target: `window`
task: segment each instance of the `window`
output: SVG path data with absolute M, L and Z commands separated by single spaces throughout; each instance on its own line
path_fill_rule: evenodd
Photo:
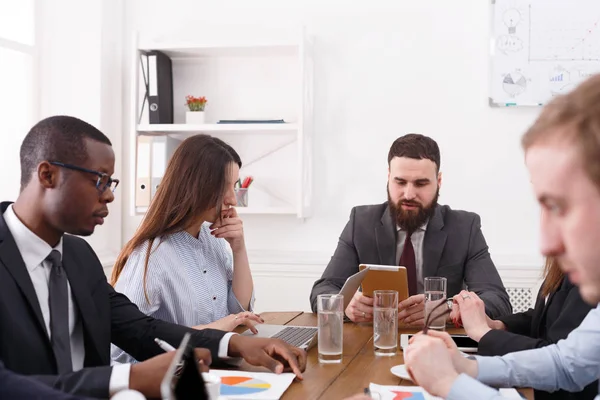
M 37 107 L 35 77 L 36 48 L 35 37 L 35 0 L 0 0 L 0 134 L 2 142 L 0 149 L 0 200 L 15 200 L 18 194 L 20 178 L 19 151 L 20 145 L 29 128 L 34 124 L 37 118 Z

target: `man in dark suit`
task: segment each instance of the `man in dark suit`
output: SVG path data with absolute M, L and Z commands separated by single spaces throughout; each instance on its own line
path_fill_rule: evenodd
M 230 357 L 242 357 L 251 364 L 265 366 L 279 373 L 288 365 L 300 378 L 307 357 L 303 351 L 276 340 L 252 338 L 211 329 L 197 330 L 160 321 L 145 315 L 123 295 L 114 291 L 107 281 L 98 258 L 86 241 L 73 235 L 86 236 L 92 234 L 96 225 L 102 224 L 108 213 L 108 204 L 113 201 L 118 180 L 112 179 L 115 157 L 109 139 L 93 126 L 73 117 L 58 116 L 45 119 L 31 129 L 21 145 L 21 193 L 14 204 L 2 203 L 0 209 L 0 357 L 7 368 L 21 374 L 32 375 L 49 385 L 64 391 L 94 397 L 106 398 L 120 390 L 130 388 L 141 392 L 148 397 L 160 397 L 159 385 L 175 352 L 164 353 L 153 339 L 158 337 L 177 348 L 185 333 L 190 332 L 192 345 L 209 349 L 214 360 Z M 125 364 L 110 366 L 110 346 L 112 342 L 142 362 L 133 365 Z
M 51 388 L 44 384 L 33 379 L 16 374 L 4 368 L 0 362 L 0 399 L 13 399 L 44 400 L 87 400 L 82 397 L 74 396 Z
M 360 264 L 401 265 L 407 268 L 410 297 L 399 304 L 399 322 L 422 327 L 424 321 L 424 311 L 423 278 L 431 276 L 447 277 L 447 299 L 460 292 L 464 285 L 481 296 L 485 303 L 487 314 L 491 317 L 510 314 L 512 310 L 509 298 L 490 256 L 486 242 L 481 231 L 480 217 L 475 213 L 453 210 L 437 203 L 441 181 L 439 147 L 433 139 L 419 134 L 409 134 L 397 139 L 391 146 L 388 157 L 388 202 L 379 205 L 359 206 L 352 209 L 350 219 L 340 237 L 337 249 L 320 279 L 315 282 L 310 296 L 312 308 L 316 312 L 317 295 L 339 292 L 347 278 L 357 272 Z M 348 318 L 355 322 L 373 321 L 373 299 L 364 296 L 358 291 L 345 311 Z

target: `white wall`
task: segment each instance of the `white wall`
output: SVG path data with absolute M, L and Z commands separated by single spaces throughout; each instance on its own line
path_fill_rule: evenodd
M 124 41 L 129 45 L 135 32 L 149 36 L 221 23 L 236 29 L 235 23 L 280 24 L 286 26 L 304 24 L 315 39 L 315 149 L 314 216 L 304 222 L 285 216 L 245 216 L 246 236 L 255 275 L 259 274 L 257 289 L 274 290 L 272 278 L 282 270 L 290 286 L 298 287 L 298 297 L 289 302 L 290 307 L 306 306 L 308 283 L 320 274 L 334 249 L 353 205 L 385 202 L 387 152 L 394 138 L 409 132 L 419 132 L 435 138 L 441 147 L 444 179 L 440 201 L 453 207 L 479 212 L 494 261 L 507 280 L 521 267 L 529 268 L 529 278 L 537 277 L 541 260 L 538 255 L 537 208 L 530 190 L 519 144 L 520 136 L 537 115 L 538 109 L 493 109 L 488 106 L 489 3 L 478 0 L 458 2 L 427 1 L 411 2 L 378 2 L 351 6 L 342 1 L 229 2 L 227 11 L 222 2 L 174 0 L 169 2 L 140 0 L 126 2 Z M 123 238 L 130 237 L 139 223 L 139 218 L 124 216 Z M 129 186 L 124 194 L 126 202 L 133 192 Z M 129 153 L 126 139 L 123 148 Z
M 2 121 L 2 145 L 0 149 L 0 201 L 14 201 L 18 195 L 20 184 L 20 174 L 15 172 L 20 170 L 20 145 L 29 128 L 38 119 L 38 112 L 39 100 L 35 67 L 37 55 L 34 0 L 10 3 L 6 2 L 0 3 L 0 94 L 0 121 Z
M 246 235 L 257 291 L 259 309 L 307 309 L 309 288 L 324 268 L 353 205 L 384 202 L 388 148 L 395 138 L 407 132 L 419 132 L 434 137 L 442 149 L 443 188 L 440 202 L 480 213 L 492 255 L 507 285 L 529 285 L 538 277 L 541 260 L 538 254 L 537 211 L 522 160 L 519 137 L 536 116 L 538 109 L 490 109 L 487 102 L 489 4 L 480 0 L 400 2 L 373 2 L 350 6 L 344 1 L 238 1 L 218 2 L 191 0 L 160 1 L 156 0 L 86 0 L 57 0 L 43 3 L 44 36 L 42 60 L 42 116 L 67 112 L 94 123 L 113 140 L 117 157 L 116 175 L 124 179 L 106 224 L 89 240 L 109 266 L 123 242 L 131 237 L 141 218 L 129 216 L 127 205 L 134 191 L 126 181 L 129 175 L 131 121 L 129 98 L 133 32 L 149 35 L 185 29 L 192 30 L 207 23 L 228 25 L 235 30 L 237 23 L 288 26 L 304 24 L 315 39 L 315 115 L 314 216 L 303 222 L 287 216 L 245 216 Z
M 117 0 L 57 0 L 47 1 L 39 0 L 38 4 L 40 17 L 38 21 L 40 58 L 39 72 L 40 86 L 40 118 L 63 114 L 76 116 L 95 126 L 106 134 L 112 142 L 116 157 L 115 176 L 121 176 L 121 166 L 123 159 L 121 149 L 121 64 L 120 45 L 122 18 L 121 2 Z M 97 228 L 93 236 L 87 238 L 103 262 L 111 264 L 121 245 L 121 198 L 116 196 L 115 202 L 109 206 L 110 216 L 104 225 Z

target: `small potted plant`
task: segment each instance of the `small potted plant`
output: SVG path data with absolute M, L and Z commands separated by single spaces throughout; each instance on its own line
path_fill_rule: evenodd
M 186 106 L 188 107 L 188 111 L 186 111 L 186 124 L 204 124 L 205 122 L 204 112 L 207 101 L 205 97 L 196 97 L 189 95 L 186 98 Z

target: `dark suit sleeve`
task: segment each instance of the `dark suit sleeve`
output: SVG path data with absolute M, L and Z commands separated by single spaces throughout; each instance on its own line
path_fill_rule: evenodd
M 530 309 L 525 312 L 517 313 L 497 318 L 496 319 L 503 322 L 506 326 L 506 330 L 513 333 L 521 335 L 529 335 L 531 331 L 532 324 L 534 312 L 534 309 Z
M 512 308 L 509 297 L 504 287 L 501 279 L 489 253 L 487 244 L 481 230 L 480 216 L 476 215 L 472 223 L 470 235 L 469 250 L 465 267 L 465 282 L 469 291 L 473 291 L 484 301 L 487 315 L 493 319 L 504 315 L 508 315 L 512 313 Z
M 66 374 L 56 375 L 30 375 L 30 377 L 50 387 L 66 393 L 74 393 L 81 395 L 89 396 L 95 398 L 109 398 L 109 384 L 112 371 L 112 367 L 107 367 L 101 367 L 85 368 L 78 371 Z M 70 399 L 76 397 L 64 397 Z
M 71 395 L 58 390 L 53 389 L 42 383 L 37 381 L 31 377 L 27 377 L 16 374 L 4 368 L 0 362 L 0 399 L 4 399 L 55 400 L 86 400 L 87 398 Z M 57 381 L 51 377 L 47 377 L 48 379 L 44 379 L 45 377 L 36 377 L 49 385 L 61 389 L 61 385 L 52 385 L 53 381 Z M 104 398 L 108 397 L 106 390 L 107 382 L 104 389 Z
M 165 352 L 154 342 L 154 338 L 160 338 L 175 347 L 177 347 L 187 332 L 191 333 L 190 344 L 196 347 L 210 349 L 213 360 L 218 360 L 219 344 L 226 332 L 212 329 L 198 330 L 162 321 L 146 315 L 124 295 L 115 291 L 107 282 L 111 311 L 111 342 L 139 361 L 143 361 Z
M 489 332 L 481 338 L 479 345 L 479 354 L 490 356 L 503 355 L 508 353 L 547 346 L 567 337 L 569 333 L 578 327 L 590 310 L 590 306 L 584 303 L 579 294 L 577 287 L 573 287 L 569 291 L 558 318 L 547 327 L 546 339 L 538 338 L 534 338 L 507 331 L 493 330 Z
M 195 347 L 201 347 L 210 349 L 214 364 L 218 365 L 218 354 L 219 344 L 226 332 L 210 329 L 198 330 L 157 320 L 144 314 L 125 296 L 115 291 L 107 281 L 100 267 L 98 281 L 103 289 L 98 296 L 105 296 L 110 308 L 111 342 L 130 354 L 139 361 L 143 361 L 164 352 L 153 340 L 158 337 L 177 348 L 186 332 L 191 333 L 190 344 Z M 99 398 L 109 398 L 109 383 L 112 372 L 112 368 L 108 366 L 83 368 L 73 373 L 57 375 L 32 375 L 35 379 L 47 385 L 65 392 Z M 88 243 L 82 242 L 86 245 L 99 267 L 100 264 Z
M 317 307 L 317 296 L 321 294 L 327 294 L 338 293 L 343 286 L 347 278 L 358 272 L 359 258 L 354 243 L 355 208 L 353 208 L 350 215 L 350 218 L 343 231 L 339 239 L 338 245 L 334 253 L 321 278 L 314 283 L 310 296 L 311 307 L 314 313 Z

